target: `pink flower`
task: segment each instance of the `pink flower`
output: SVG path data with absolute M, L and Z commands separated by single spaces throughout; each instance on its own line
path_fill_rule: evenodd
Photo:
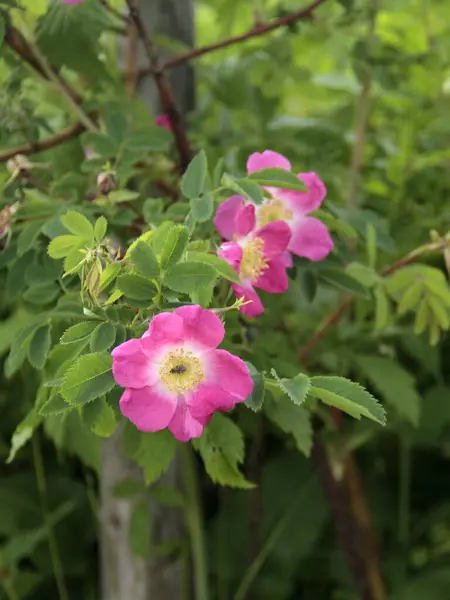
M 262 204 L 256 207 L 257 226 L 261 227 L 273 222 L 282 220 L 288 224 L 292 234 L 288 249 L 290 253 L 307 258 L 313 261 L 321 261 L 330 253 L 334 246 L 333 242 L 325 225 L 319 220 L 308 215 L 320 207 L 326 194 L 326 187 L 319 177 L 314 173 L 298 173 L 299 179 L 307 186 L 307 192 L 296 191 L 270 187 L 265 189 L 270 193 L 270 197 L 265 199 Z M 246 202 L 241 196 L 232 196 L 219 206 L 214 221 L 216 228 L 225 239 L 231 239 L 233 234 L 234 220 L 237 210 Z M 249 174 L 265 168 L 279 168 L 290 171 L 292 165 L 283 155 L 267 150 L 262 153 L 255 153 L 250 156 L 247 162 L 247 170 Z M 285 266 L 292 266 L 291 256 L 285 255 Z
M 223 243 L 219 248 L 218 255 L 231 264 L 239 276 L 241 284 L 231 284 L 237 298 L 244 297 L 244 300 L 252 302 L 241 307 L 240 311 L 250 317 L 254 317 L 264 312 L 262 303 L 254 289 L 255 287 L 271 293 L 284 293 L 288 288 L 288 283 L 283 256 L 288 246 L 291 235 L 290 227 L 283 221 L 269 223 L 260 228 L 255 230 L 256 222 L 256 213 L 254 204 L 243 205 L 239 198 L 239 206 L 235 214 L 233 225 L 233 229 L 236 234 L 236 241 Z
M 204 428 L 215 411 L 231 410 L 236 404 L 245 400 L 252 393 L 253 385 L 248 368 L 242 360 L 226 351 L 216 349 L 223 339 L 225 332 L 222 322 L 211 310 L 203 310 L 200 306 L 184 306 L 171 313 L 160 313 L 151 320 L 148 331 L 139 339 L 132 339 L 113 349 L 113 374 L 117 383 L 126 389 L 120 400 L 120 411 L 142 431 L 153 432 L 168 428 L 177 439 L 184 442 L 201 436 Z
M 170 120 L 168 116 L 164 114 L 163 114 L 156 116 L 155 123 L 156 125 L 161 127 L 167 130 L 171 131 L 171 129 L 172 129 Z

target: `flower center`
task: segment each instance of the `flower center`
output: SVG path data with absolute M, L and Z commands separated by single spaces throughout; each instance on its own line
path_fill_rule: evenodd
M 162 382 L 170 392 L 181 395 L 192 391 L 197 388 L 198 384 L 203 381 L 205 377 L 203 372 L 201 360 L 185 349 L 178 349 L 167 354 L 159 371 L 159 375 Z
M 260 238 L 255 238 L 251 240 L 242 248 L 243 252 L 242 259 L 240 265 L 240 274 L 243 280 L 256 281 L 260 276 L 268 267 L 267 261 L 264 257 L 263 251 L 264 241 Z
M 289 221 L 293 216 L 293 212 L 291 209 L 287 208 L 283 201 L 277 198 L 272 198 L 274 199 L 267 200 L 258 208 L 258 220 L 260 226 L 264 226 L 272 222 L 279 221 Z

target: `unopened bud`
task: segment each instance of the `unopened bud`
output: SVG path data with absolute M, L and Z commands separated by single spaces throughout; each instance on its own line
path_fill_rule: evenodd
M 107 195 L 111 192 L 117 189 L 117 181 L 114 174 L 110 172 L 103 172 L 98 175 L 97 180 L 97 185 L 99 192 L 103 195 Z
M 9 172 L 16 175 L 20 172 L 25 172 L 30 169 L 33 165 L 26 156 L 21 154 L 14 155 L 14 157 L 7 161 L 6 165 Z

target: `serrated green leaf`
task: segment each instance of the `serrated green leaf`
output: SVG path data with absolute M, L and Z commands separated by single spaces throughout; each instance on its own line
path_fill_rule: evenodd
M 38 370 L 42 370 L 46 362 L 51 343 L 51 325 L 46 324 L 35 331 L 28 347 L 28 358 L 31 365 Z
M 140 432 L 136 435 L 137 430 L 132 433 L 135 439 L 131 445 L 128 440 L 128 451 L 132 450 L 132 456 L 137 463 L 143 468 L 145 481 L 148 486 L 158 480 L 163 473 L 167 470 L 174 457 L 176 448 L 176 440 L 167 429 L 153 433 L 144 433 Z M 136 448 L 136 438 L 139 442 Z
M 173 137 L 170 132 L 161 127 L 150 125 L 143 126 L 145 127 L 140 126 L 138 130 L 127 137 L 127 144 L 131 149 L 141 151 L 139 152 L 158 151 L 163 151 L 167 150 L 172 141 Z
M 219 484 L 238 488 L 247 489 L 254 487 L 252 483 L 248 482 L 244 477 L 239 470 L 238 465 L 243 462 L 244 456 L 244 441 L 242 433 L 238 426 L 233 421 L 218 413 L 216 413 L 210 423 L 206 426 L 201 438 L 193 441 L 193 445 L 200 453 L 204 462 L 206 470 L 212 481 Z
M 192 303 L 200 305 L 201 307 L 205 309 L 209 307 L 212 301 L 214 291 L 215 283 L 213 283 L 206 285 L 200 286 L 194 291 L 190 293 L 190 296 Z
M 281 389 L 286 393 L 294 404 L 301 405 L 306 399 L 311 383 L 310 379 L 307 375 L 300 373 L 293 378 L 289 379 L 285 378 L 281 379 L 277 377 L 275 372 L 271 371 Z
M 71 210 L 61 217 L 61 221 L 68 231 L 76 236 L 79 236 L 87 239 L 92 240 L 94 236 L 94 231 L 93 227 L 87 218 L 79 212 Z
M 371 297 L 366 287 L 353 277 L 339 269 L 327 269 L 329 268 L 318 271 L 319 278 L 325 282 L 337 288 L 366 298 Z
M 187 256 L 186 254 L 187 261 L 201 262 L 209 265 L 214 268 L 218 275 L 226 279 L 235 283 L 240 283 L 240 279 L 229 263 L 225 261 L 218 256 L 217 255 L 203 252 L 192 251 L 188 251 Z
M 397 362 L 387 358 L 367 355 L 365 356 L 356 356 L 354 359 L 364 375 L 367 379 L 381 395 L 387 403 L 395 409 L 399 416 L 414 425 L 417 425 L 419 421 L 421 405 L 421 399 L 415 388 L 415 379 Z
M 84 404 L 102 396 L 113 388 L 115 384 L 111 371 L 112 361 L 112 357 L 108 354 L 93 353 L 81 356 L 68 370 L 63 377 L 63 382 L 61 388 L 61 393 L 65 400 L 72 404 L 79 405 Z
M 51 241 L 48 247 L 48 253 L 51 258 L 56 259 L 62 258 L 66 257 L 69 253 L 75 249 L 79 249 L 85 245 L 85 239 L 78 236 L 70 235 L 63 235 L 55 238 Z
M 101 437 L 109 437 L 115 430 L 117 426 L 117 421 L 115 413 L 112 407 L 108 403 L 105 398 L 98 398 L 95 402 L 91 402 L 83 406 L 83 422 L 90 427 L 92 432 Z
M 383 425 L 385 424 L 385 413 L 384 409 L 370 393 L 357 383 L 341 377 L 329 376 L 311 377 L 311 387 L 309 391 L 311 395 L 329 405 L 340 409 L 357 419 L 364 416 Z
M 7 377 L 11 377 L 22 364 L 28 352 L 28 348 L 35 331 L 41 326 L 41 322 L 35 322 L 26 328 L 18 332 L 11 346 L 9 354 L 5 364 L 5 373 Z
M 201 223 L 207 221 L 212 217 L 214 205 L 214 199 L 213 195 L 209 192 L 205 192 L 201 197 L 195 198 L 190 198 L 190 205 L 193 217 L 196 221 Z
M 61 395 L 57 394 L 52 396 L 39 410 L 39 415 L 46 417 L 51 415 L 60 414 L 64 413 L 68 411 L 74 410 L 74 406 L 69 404 L 63 399 Z
M 52 302 L 57 298 L 60 293 L 60 287 L 54 282 L 34 286 L 26 290 L 23 295 L 23 299 L 28 302 L 35 305 L 42 306 L 48 304 Z
M 18 238 L 17 243 L 17 253 L 19 257 L 29 250 L 33 248 L 36 240 L 40 233 L 42 228 L 42 223 L 38 222 L 27 224 L 21 232 Z
M 106 289 L 116 278 L 120 272 L 122 266 L 118 263 L 110 263 L 106 268 L 101 274 L 100 283 L 100 292 Z
M 157 294 L 157 288 L 149 279 L 133 273 L 129 274 L 120 275 L 117 280 L 117 286 L 122 293 L 132 299 L 141 300 L 149 300 Z
M 245 361 L 250 373 L 254 385 L 253 390 L 251 394 L 245 401 L 245 405 L 256 413 L 262 408 L 264 402 L 265 390 L 264 379 L 253 364 Z
M 175 264 L 168 269 L 163 283 L 172 290 L 183 293 L 189 293 L 195 291 L 197 287 L 210 284 L 216 279 L 216 271 L 210 266 L 202 262 L 186 261 L 186 262 Z
M 105 217 L 104 216 L 100 216 L 96 221 L 94 227 L 94 235 L 97 242 L 98 243 L 100 243 L 106 235 L 108 223 Z
M 204 190 L 207 171 L 207 158 L 204 150 L 201 150 L 190 162 L 181 180 L 180 187 L 184 196 L 189 199 L 198 198 Z
M 115 327 L 109 322 L 99 323 L 92 333 L 90 340 L 90 346 L 91 352 L 97 353 L 98 352 L 103 352 L 107 350 L 114 344 L 116 336 L 116 332 Z
M 223 186 L 239 195 L 240 195 L 257 204 L 261 204 L 264 198 L 264 195 L 262 190 L 258 184 L 248 179 L 234 179 L 228 173 L 224 173 L 221 180 Z
M 189 239 L 189 233 L 186 227 L 179 225 L 171 228 L 171 229 L 167 234 L 164 245 L 163 245 L 160 257 L 160 264 L 162 269 L 165 269 L 179 261 L 185 252 Z
M 136 270 L 139 274 L 149 278 L 154 278 L 159 276 L 160 272 L 160 267 L 157 259 L 151 247 L 147 242 L 141 241 L 133 249 L 131 253 L 131 260 Z
M 11 448 L 6 463 L 9 464 L 13 461 L 19 451 L 31 438 L 35 430 L 41 424 L 41 419 L 35 410 L 33 409 L 17 426 L 11 438 Z
M 275 400 L 273 398 L 265 403 L 265 410 L 270 420 L 274 422 L 281 430 L 293 436 L 297 449 L 308 457 L 310 456 L 312 445 L 312 438 L 313 434 L 311 422 L 311 418 L 309 412 L 302 407 L 294 404 L 288 400 L 285 396 L 281 396 Z
M 252 173 L 247 177 L 250 179 L 265 187 L 275 187 L 306 192 L 307 189 L 304 183 L 299 179 L 297 175 L 289 171 L 277 168 L 266 168 Z
M 64 344 L 62 345 L 76 343 L 83 340 L 87 340 L 91 337 L 92 333 L 97 326 L 97 322 L 93 321 L 85 321 L 72 326 L 67 329 L 62 336 L 59 343 Z

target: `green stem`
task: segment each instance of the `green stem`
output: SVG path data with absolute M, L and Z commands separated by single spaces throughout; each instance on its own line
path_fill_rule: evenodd
M 255 558 L 250 566 L 245 573 L 232 600 L 244 600 L 246 597 L 254 581 L 274 547 L 277 544 L 294 514 L 298 506 L 300 500 L 309 490 L 311 486 L 312 480 L 306 486 L 302 486 L 298 492 L 294 497 L 291 504 L 286 512 L 282 515 L 277 524 L 267 538 L 259 553 Z
M 49 548 L 53 570 L 58 591 L 59 600 L 69 600 L 61 559 L 57 542 L 50 519 L 47 503 L 46 482 L 44 466 L 42 454 L 38 436 L 38 431 L 32 437 L 33 458 L 37 484 L 44 521 L 44 523 L 47 533 Z
M 206 558 L 206 548 L 204 536 L 204 530 L 198 488 L 198 482 L 193 451 L 190 445 L 184 443 L 181 447 L 181 456 L 185 481 L 185 518 L 189 534 L 194 570 L 195 594 L 196 600 L 208 600 L 208 584 Z
M 411 462 L 410 447 L 408 442 L 402 436 L 399 441 L 399 490 L 398 513 L 398 531 L 399 541 L 403 546 L 407 546 L 409 541 L 410 511 L 410 494 L 411 472 Z

